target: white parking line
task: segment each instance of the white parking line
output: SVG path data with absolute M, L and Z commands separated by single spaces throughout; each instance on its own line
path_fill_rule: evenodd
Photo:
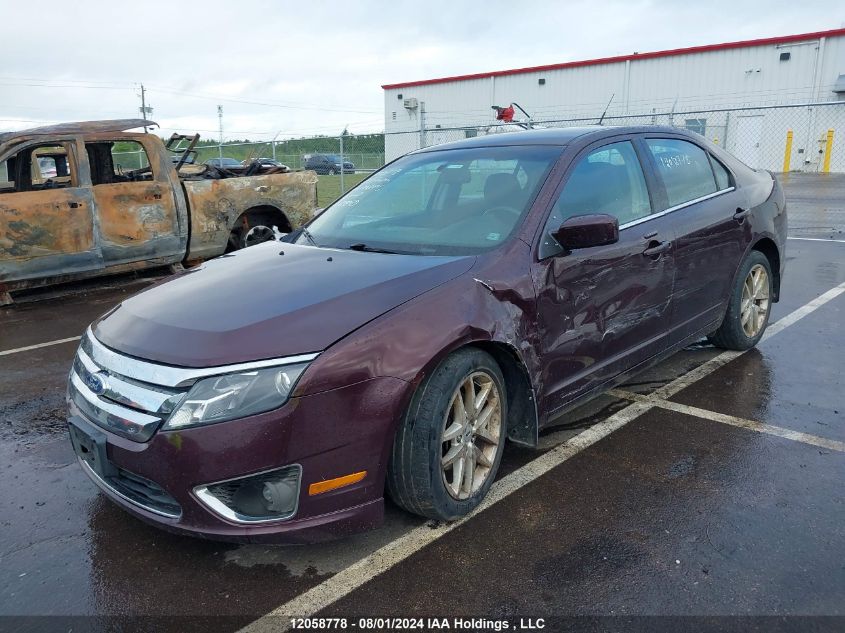
M 817 238 L 795 237 L 790 236 L 786 239 L 790 240 L 813 241 L 826 242 L 845 243 L 845 240 L 830 239 L 824 238 Z
M 845 442 L 830 439 L 752 420 L 666 400 L 661 400 L 654 397 L 613 388 L 609 393 L 614 396 L 628 400 L 645 404 L 650 404 L 656 407 L 733 426 L 776 436 L 823 448 L 845 453 Z
M 445 535 L 525 486 L 652 408 L 651 404 L 635 402 L 497 481 L 474 513 L 459 520 L 434 527 L 421 525 L 277 608 L 265 618 L 256 621 L 240 630 L 246 632 L 282 631 L 290 629 L 290 621 L 277 616 L 308 617 L 331 605 L 371 579 L 385 572 L 417 551 Z
M 424 525 L 416 528 L 368 555 L 319 584 L 281 605 L 266 616 L 244 627 L 241 632 L 252 633 L 289 630 L 291 617 L 311 617 L 425 547 L 572 457 L 648 411 L 657 403 L 637 399 L 633 403 L 499 480 L 492 486 L 487 496 L 473 514 L 457 521 L 434 528 Z M 725 352 L 665 386 L 663 390 L 671 395 L 693 382 L 706 376 L 744 352 Z M 820 307 L 845 291 L 844 282 L 771 325 L 765 335 L 774 335 Z M 685 378 L 694 375 L 692 381 Z
M 655 406 L 677 412 L 706 419 L 713 421 L 780 437 L 819 447 L 841 452 L 845 452 L 845 442 L 838 441 L 759 422 L 678 403 L 669 401 L 654 402 Z
M 80 340 L 82 336 L 75 336 L 62 339 L 59 339 L 43 343 L 12 349 L 0 351 L 0 356 L 4 356 L 36 349 L 47 347 Z
M 725 351 L 702 365 L 681 376 L 653 392 L 653 396 L 660 399 L 668 399 L 689 385 L 736 358 L 747 352 L 747 351 Z M 845 292 L 845 282 L 843 282 L 808 303 L 769 325 L 760 342 L 764 342 L 784 329 L 841 295 Z

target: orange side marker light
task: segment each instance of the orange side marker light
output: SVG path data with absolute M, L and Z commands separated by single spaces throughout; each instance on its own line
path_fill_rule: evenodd
M 308 493 L 310 497 L 351 485 L 364 479 L 368 471 L 361 471 L 336 478 L 313 483 L 309 485 Z

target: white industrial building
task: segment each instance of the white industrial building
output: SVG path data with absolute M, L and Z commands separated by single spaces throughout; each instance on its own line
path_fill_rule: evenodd
M 385 102 L 386 156 L 388 160 L 422 146 L 498 131 L 492 105 L 506 106 L 516 101 L 531 117 L 533 124 L 545 126 L 566 126 L 596 123 L 607 107 L 604 124 L 667 124 L 691 129 L 720 144 L 753 166 L 782 171 L 786 152 L 791 170 L 823 170 L 828 146 L 830 171 L 845 171 L 845 28 L 827 31 L 563 63 L 383 85 Z M 787 151 L 787 131 L 792 130 L 791 151 Z M 829 129 L 834 130 L 832 143 L 827 140 Z

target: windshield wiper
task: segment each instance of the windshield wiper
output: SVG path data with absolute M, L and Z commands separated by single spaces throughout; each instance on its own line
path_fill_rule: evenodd
M 381 253 L 392 254 L 400 254 L 396 251 L 375 247 L 369 246 L 364 243 L 354 243 L 349 246 L 348 249 L 353 250 L 367 252 Z
M 319 247 L 319 245 L 308 230 L 304 227 L 300 227 L 301 235 L 305 236 L 308 241 L 314 246 Z

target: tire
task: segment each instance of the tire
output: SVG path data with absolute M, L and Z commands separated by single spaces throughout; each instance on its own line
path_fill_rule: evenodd
M 741 265 L 732 289 L 726 313 L 720 326 L 716 331 L 708 336 L 709 341 L 717 347 L 731 350 L 744 351 L 756 345 L 765 332 L 770 315 L 773 292 L 773 277 L 769 260 L 764 254 L 758 251 L 751 251 Z M 761 281 L 761 296 L 757 299 L 752 291 L 751 307 L 745 302 L 744 293 L 752 271 L 757 272 L 761 270 L 765 272 L 765 279 Z M 751 319 L 757 319 L 756 323 L 749 321 L 749 314 Z M 744 307 L 752 311 L 743 312 Z
M 475 509 L 487 493 L 494 480 L 500 463 L 507 434 L 507 396 L 500 367 L 490 355 L 476 348 L 465 348 L 450 355 L 419 386 L 397 432 L 388 466 L 387 491 L 395 503 L 410 512 L 436 520 L 449 521 L 465 516 Z M 468 399 L 468 381 L 480 401 L 489 384 L 490 388 L 480 410 L 462 418 L 468 421 L 460 432 L 455 430 L 461 408 Z M 451 466 L 444 468 L 443 464 L 452 455 Z M 476 461 L 474 469 L 468 468 L 469 460 Z M 476 433 L 471 422 L 481 426 Z M 444 440 L 446 432 L 455 437 Z M 486 422 L 480 421 L 486 415 Z
M 285 229 L 279 220 L 266 212 L 258 211 L 247 213 L 245 217 L 248 228 L 243 225 L 243 216 L 237 220 L 229 236 L 226 251 L 227 253 L 249 247 L 262 242 L 275 239 L 275 234 L 271 228 L 275 225 L 281 230 Z
M 337 175 L 338 173 L 338 171 L 334 169 L 330 169 L 328 172 L 328 175 Z

